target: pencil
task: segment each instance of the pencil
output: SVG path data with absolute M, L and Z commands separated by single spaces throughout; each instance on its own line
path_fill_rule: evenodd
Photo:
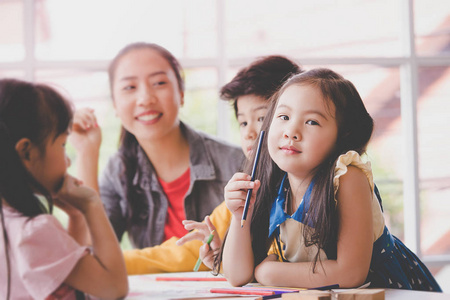
M 256 168 L 258 163 L 261 149 L 261 147 L 264 136 L 265 131 L 261 130 L 260 135 L 256 153 L 251 176 L 251 181 L 254 181 L 255 179 Z M 241 221 L 241 226 L 242 228 L 247 217 L 248 210 L 251 196 L 252 196 L 252 190 L 254 189 L 249 189 L 247 193 L 247 195 L 246 200 L 244 205 L 244 209 Z
M 202 262 L 201 257 L 200 259 L 200 255 L 194 267 L 194 271 L 196 272 L 198 271 L 200 266 Z M 208 245 L 212 242 L 214 235 L 214 231 L 216 230 L 213 230 L 210 234 L 209 236 L 206 244 Z
M 289 291 L 285 292 L 271 295 L 266 295 L 258 298 L 258 300 L 264 300 L 271 299 L 282 298 L 282 295 L 285 293 L 299 293 L 299 291 Z
M 156 277 L 156 281 L 227 281 L 226 278 L 222 277 Z
M 326 290 L 337 289 L 339 288 L 339 284 L 331 284 L 333 285 L 320 286 L 322 287 L 309 288 L 308 290 Z
M 210 288 L 210 293 L 221 293 L 226 294 L 247 295 L 258 295 L 262 296 L 269 295 L 273 295 L 279 293 L 279 292 L 264 290 L 243 289 L 235 288 L 212 288 L 211 290 Z
M 339 288 L 339 284 L 334 284 L 332 285 L 322 286 L 313 288 L 305 289 L 306 290 L 324 290 L 322 291 L 328 290 L 335 289 Z M 258 300 L 264 300 L 271 299 L 282 298 L 282 293 L 278 293 L 276 294 L 270 295 L 266 295 L 258 298 Z M 298 293 L 301 291 L 299 290 L 294 290 L 290 291 L 284 291 L 287 293 Z

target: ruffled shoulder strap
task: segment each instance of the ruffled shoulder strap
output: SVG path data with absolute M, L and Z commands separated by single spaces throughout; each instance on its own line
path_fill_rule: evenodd
M 346 174 L 348 170 L 348 166 L 352 165 L 362 170 L 366 176 L 369 182 L 372 193 L 374 189 L 373 176 L 370 162 L 363 162 L 360 155 L 355 151 L 351 150 L 344 154 L 340 155 L 337 161 L 335 169 L 335 174 L 333 182 L 334 186 L 334 196 L 337 205 L 336 195 L 339 187 L 340 177 L 345 174 Z

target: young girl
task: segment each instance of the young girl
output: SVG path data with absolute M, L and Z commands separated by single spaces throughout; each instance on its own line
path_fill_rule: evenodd
M 396 238 L 390 234 L 385 226 L 380 203 L 375 194 L 370 164 L 360 160 L 373 131 L 373 122 L 353 84 L 329 69 L 316 69 L 295 76 L 288 81 L 275 96 L 262 127 L 268 134 L 263 146 L 255 182 L 251 182 L 248 174 L 236 173 L 225 187 L 225 201 L 233 216 L 226 241 L 223 248 L 223 272 L 232 285 L 243 285 L 255 279 L 265 285 L 301 287 L 309 288 L 337 283 L 343 288 L 351 288 L 370 282 L 373 287 L 442 291 L 424 264 Z M 246 194 L 249 187 L 254 190 L 247 219 L 252 221 L 241 228 L 240 223 Z M 266 254 L 273 243 L 277 245 L 275 254 Z
M 65 145 L 73 113 L 69 102 L 52 89 L 44 85 L 35 84 L 4 78 L 0 83 L 0 210 L 2 234 L 0 241 L 0 299 L 73 299 L 86 293 L 103 299 L 124 297 L 127 293 L 128 285 L 125 267 L 120 248 L 97 193 L 66 173 L 67 168 L 70 162 L 65 153 Z M 69 224 L 67 232 L 51 214 L 54 203 L 69 215 Z M 92 239 L 92 248 L 90 252 L 86 243 Z

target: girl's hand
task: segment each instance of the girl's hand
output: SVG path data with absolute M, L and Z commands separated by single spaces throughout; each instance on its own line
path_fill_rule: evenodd
M 68 214 L 73 213 L 74 208 L 80 211 L 84 214 L 88 210 L 89 205 L 94 204 L 101 203 L 100 197 L 95 190 L 86 186 L 79 180 L 75 178 L 70 175 L 66 174 L 63 181 L 62 186 L 56 194 L 54 198 L 55 198 L 55 204 L 65 210 Z
M 78 153 L 84 153 L 92 151 L 98 151 L 100 147 L 102 139 L 101 131 L 98 125 L 95 114 L 93 109 L 87 108 L 83 108 L 76 111 L 74 115 L 72 128 L 71 133 L 69 136 L 69 141 L 74 147 Z
M 177 241 L 177 245 L 182 245 L 189 241 L 195 240 L 199 240 L 203 241 L 204 245 L 200 248 L 199 252 L 199 256 L 207 267 L 211 269 L 213 268 L 214 256 L 220 248 L 222 244 L 222 242 L 218 234 L 214 225 L 210 220 L 209 216 L 205 216 L 204 222 L 198 222 L 190 220 L 184 220 L 183 224 L 186 230 L 192 231 L 181 238 Z M 206 244 L 208 239 L 210 235 L 214 230 L 214 237 L 210 244 L 211 245 Z
M 82 217 L 83 215 L 80 210 L 76 208 L 76 207 L 65 201 L 62 201 L 57 198 L 53 198 L 53 202 L 55 206 L 56 206 L 62 210 L 71 218 L 73 218 Z
M 253 210 L 253 205 L 255 201 L 257 192 L 260 186 L 260 180 L 251 181 L 251 176 L 247 174 L 243 173 L 237 173 L 233 175 L 233 176 L 225 187 L 224 190 L 224 196 L 226 204 L 228 208 L 235 218 L 240 219 L 242 215 L 248 190 L 253 189 L 251 198 L 249 206 L 248 215 L 252 215 L 251 214 Z

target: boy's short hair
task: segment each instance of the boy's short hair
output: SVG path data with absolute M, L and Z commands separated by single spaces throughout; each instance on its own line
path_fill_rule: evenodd
M 283 56 L 275 55 L 270 56 L 261 57 L 246 67 L 240 70 L 232 80 L 221 88 L 220 93 L 220 98 L 227 101 L 232 101 L 236 116 L 237 114 L 237 98 L 247 95 L 253 95 L 261 97 L 267 100 L 281 87 L 283 83 L 293 75 L 303 71 L 299 65 L 293 61 Z

